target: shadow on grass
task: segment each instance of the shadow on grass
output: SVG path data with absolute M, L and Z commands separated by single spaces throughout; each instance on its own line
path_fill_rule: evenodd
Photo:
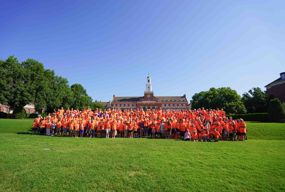
M 32 135 L 32 132 L 26 131 L 25 132 L 23 131 L 19 132 L 16 133 L 18 134 L 25 134 Z

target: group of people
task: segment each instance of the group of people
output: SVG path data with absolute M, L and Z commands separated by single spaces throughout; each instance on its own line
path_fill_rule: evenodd
M 247 139 L 246 134 L 247 131 L 245 122 L 241 119 L 233 120 L 232 118 L 228 118 L 223 110 L 208 110 L 201 108 L 203 109 L 191 110 L 187 110 L 171 111 L 158 109 L 152 110 L 120 110 L 116 109 L 100 110 L 93 111 L 89 109 L 83 110 L 69 110 L 60 109 L 45 117 L 39 116 L 34 120 L 32 128 L 33 133 L 54 136 L 92 137 L 93 138 L 99 137 L 112 138 L 120 137 L 129 138 L 165 138 L 182 139 L 188 141 L 203 141 L 236 140 L 243 140 Z

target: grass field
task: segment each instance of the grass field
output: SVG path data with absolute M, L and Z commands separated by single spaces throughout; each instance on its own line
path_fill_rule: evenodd
M 1 120 L 0 122 L 0 191 L 231 191 L 285 191 L 285 124 L 271 123 L 248 123 L 248 140 L 243 142 L 229 142 L 203 143 L 156 139 L 103 139 L 50 137 L 16 133 L 29 131 L 32 120 Z

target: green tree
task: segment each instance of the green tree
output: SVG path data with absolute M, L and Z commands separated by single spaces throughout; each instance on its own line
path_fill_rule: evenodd
M 27 84 L 29 80 L 28 81 L 27 74 L 27 70 L 21 66 L 16 57 L 10 56 L 5 62 L 1 62 L 1 72 L 3 72 L 1 75 L 2 80 L 1 81 L 1 95 L 0 97 L 3 103 L 9 104 L 14 111 L 14 112 L 21 111 L 23 107 L 27 104 L 31 102 L 32 98 L 30 92 L 29 87 Z
M 91 106 L 92 100 L 81 84 L 74 84 L 71 88 L 66 78 L 55 75 L 54 71 L 47 69 L 45 69 L 43 64 L 33 59 L 28 59 L 20 64 L 15 56 L 11 56 L 5 61 L 0 60 L 0 72 L 1 76 L 0 81 L 0 103 L 7 104 L 11 106 L 15 113 L 19 113 L 16 117 L 24 116 L 23 108 L 26 104 L 31 103 L 35 104 L 36 109 L 39 113 L 43 111 L 52 112 L 57 109 L 62 107 L 67 108 L 71 108 L 71 107 L 81 109 Z
M 254 113 L 259 112 L 266 112 L 268 107 L 268 99 L 266 93 L 259 88 L 258 87 L 250 90 L 246 93 L 243 94 L 242 99 L 243 102 L 248 112 Z
M 32 101 L 31 101 L 35 106 L 37 111 L 41 111 L 47 107 L 46 105 L 46 101 L 44 97 L 46 89 L 47 82 L 50 82 L 45 77 L 45 70 L 43 64 L 35 60 L 31 59 L 27 59 L 26 61 L 22 62 L 22 66 L 26 69 L 27 73 L 28 82 L 27 85 L 29 87 L 29 91 L 32 97 Z
M 44 87 L 45 89 L 44 96 L 46 104 L 46 111 L 48 112 L 52 112 L 56 109 L 63 107 L 69 108 L 72 104 L 72 94 L 70 88 L 66 79 L 55 75 L 53 71 L 51 70 L 45 70 L 45 83 Z
M 269 103 L 268 111 L 269 115 L 269 119 L 272 121 L 279 122 L 284 122 L 285 120 L 285 113 L 284 104 L 282 104 L 280 100 L 276 98 L 275 99 L 271 99 Z
M 8 75 L 8 70 L 7 72 L 5 61 L 1 60 L 0 61 L 0 72 L 1 76 L 0 81 L 0 103 L 5 104 L 9 103 L 8 102 L 8 97 L 9 93 L 7 81 Z
M 95 101 L 93 102 L 92 103 L 91 108 L 92 110 L 99 109 L 104 109 L 104 104 L 103 106 L 102 102 Z
M 204 91 L 194 94 L 192 98 L 192 108 L 196 108 L 194 109 L 205 107 L 203 108 L 210 109 L 215 109 L 220 108 L 218 109 L 223 109 L 228 113 L 245 113 L 246 111 L 245 107 L 241 100 L 241 98 L 237 93 L 236 91 L 228 87 L 223 87 L 221 88 L 211 88 L 207 91 Z
M 90 107 L 92 104 L 92 99 L 87 93 L 83 86 L 80 84 L 74 84 L 71 86 L 71 90 L 73 94 L 73 99 L 71 107 L 75 109 L 81 109 L 81 110 L 85 108 Z

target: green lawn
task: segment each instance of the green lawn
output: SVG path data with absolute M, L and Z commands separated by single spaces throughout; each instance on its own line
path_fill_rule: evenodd
M 31 126 L 32 120 L 2 120 L 0 122 L 0 191 L 135 191 L 257 191 L 285 191 L 285 124 L 271 123 L 248 123 L 248 140 L 244 142 L 233 142 L 199 143 L 157 139 L 104 139 L 48 137 L 25 134 L 17 134 L 17 132 L 26 132 Z

